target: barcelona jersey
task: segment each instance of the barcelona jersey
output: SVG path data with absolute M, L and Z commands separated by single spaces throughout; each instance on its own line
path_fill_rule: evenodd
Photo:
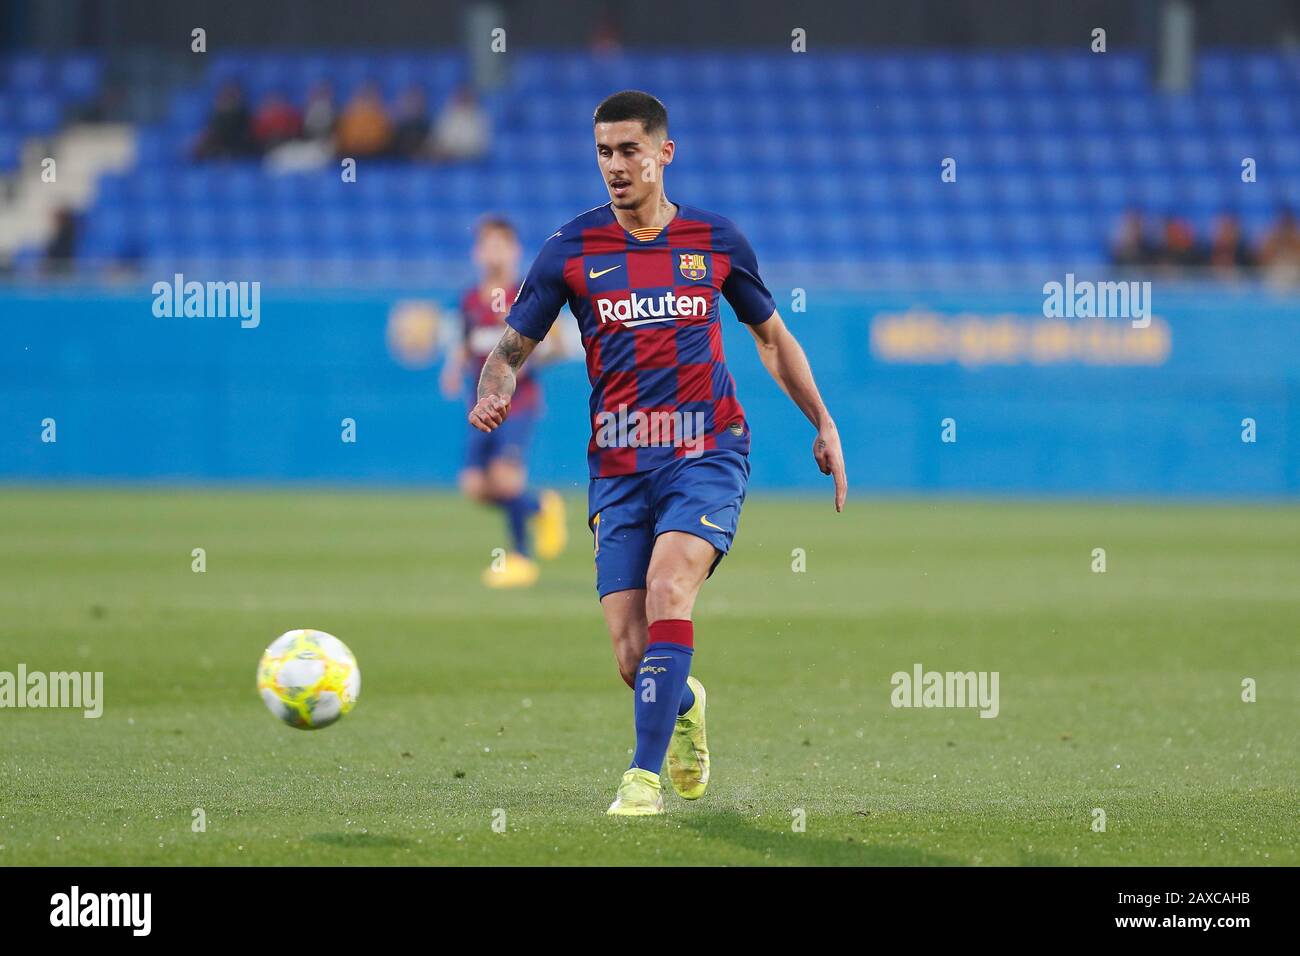
M 463 321 L 463 343 L 469 360 L 465 368 L 465 388 L 467 404 L 472 407 L 477 399 L 476 392 L 478 380 L 487 357 L 491 354 L 505 328 L 504 314 L 494 311 L 491 297 L 486 297 L 476 285 L 466 290 L 460 301 L 460 311 Z M 513 412 L 540 411 L 540 388 L 537 380 L 525 371 L 521 371 L 518 377 L 512 403 Z M 517 288 L 513 285 L 500 291 L 505 313 L 509 310 L 509 303 L 517 294 Z
M 723 354 L 720 307 L 724 297 L 742 322 L 756 326 L 775 312 L 773 298 L 760 279 L 754 252 L 737 227 L 726 218 L 684 205 L 663 229 L 624 230 L 609 204 L 577 216 L 548 239 L 529 272 L 505 321 L 523 336 L 541 341 L 566 303 L 578 322 L 591 386 L 588 461 L 591 478 L 636 474 L 719 448 L 747 454 L 751 435 Z

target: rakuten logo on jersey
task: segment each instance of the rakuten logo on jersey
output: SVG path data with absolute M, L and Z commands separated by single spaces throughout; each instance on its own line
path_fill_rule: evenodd
M 709 313 L 709 300 L 703 295 L 679 295 L 669 292 L 656 297 L 641 297 L 634 290 L 627 299 L 614 300 L 607 298 L 596 298 L 595 302 L 601 323 L 616 321 L 628 327 L 657 322 L 672 321 L 679 318 L 705 317 Z

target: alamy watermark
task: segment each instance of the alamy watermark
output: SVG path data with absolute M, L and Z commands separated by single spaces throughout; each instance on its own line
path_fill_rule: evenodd
M 925 671 L 922 664 L 915 663 L 911 672 L 897 671 L 891 676 L 891 705 L 896 708 L 922 707 L 927 708 L 979 708 L 981 718 L 995 718 L 999 712 L 999 672 L 949 672 Z
M 20 663 L 16 672 L 0 671 L 0 708 L 27 708 L 82 709 L 84 718 L 97 720 L 103 713 L 103 672 L 29 672 L 25 664 Z
M 242 328 L 256 328 L 260 323 L 260 281 L 199 282 L 194 280 L 186 281 L 182 273 L 176 273 L 171 281 L 161 280 L 153 284 L 151 291 L 154 296 L 153 315 L 160 318 L 183 317 L 215 318 L 238 317 Z
M 122 927 L 131 929 L 133 935 L 138 937 L 151 935 L 152 894 L 147 892 L 101 893 L 82 892 L 79 886 L 73 885 L 68 893 L 56 893 L 50 898 L 51 911 L 49 922 L 52 927 Z
M 1044 299 L 1042 313 L 1045 318 L 1131 318 L 1133 328 L 1148 328 L 1151 323 L 1151 281 L 1106 281 L 1076 280 L 1074 273 L 1066 273 L 1065 282 L 1049 281 L 1042 288 Z
M 706 437 L 706 415 L 702 412 L 628 410 L 627 404 L 620 404 L 616 411 L 601 411 L 596 413 L 594 441 L 598 448 L 677 447 L 685 449 L 684 456 L 692 459 L 703 454 Z

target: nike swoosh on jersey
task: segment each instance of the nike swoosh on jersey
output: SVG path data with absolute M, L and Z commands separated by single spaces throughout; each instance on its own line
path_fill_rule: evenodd
M 702 515 L 700 520 L 702 525 L 725 532 L 726 529 L 719 526 L 709 521 L 707 515 Z
M 646 324 L 664 322 L 675 321 L 679 316 L 666 316 L 659 317 L 619 322 L 624 327 L 634 327 Z
M 591 279 L 595 279 L 600 277 L 621 267 L 621 264 L 620 264 L 598 272 L 593 269 L 589 269 L 588 278 Z

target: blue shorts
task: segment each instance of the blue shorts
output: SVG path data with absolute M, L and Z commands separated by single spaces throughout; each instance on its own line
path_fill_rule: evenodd
M 503 423 L 491 432 L 483 432 L 468 424 L 464 468 L 485 469 L 492 460 L 507 459 L 516 461 L 522 465 L 526 463 L 527 454 L 536 421 L 535 412 L 511 412 Z
M 601 598 L 619 590 L 644 588 L 653 546 L 658 536 L 671 530 L 693 534 L 711 543 L 718 552 L 709 575 L 732 545 L 746 492 L 750 468 L 747 456 L 728 450 L 711 450 L 696 458 L 681 458 L 653 470 L 635 474 L 593 479 L 589 486 L 589 524 L 594 536 L 597 592 Z

